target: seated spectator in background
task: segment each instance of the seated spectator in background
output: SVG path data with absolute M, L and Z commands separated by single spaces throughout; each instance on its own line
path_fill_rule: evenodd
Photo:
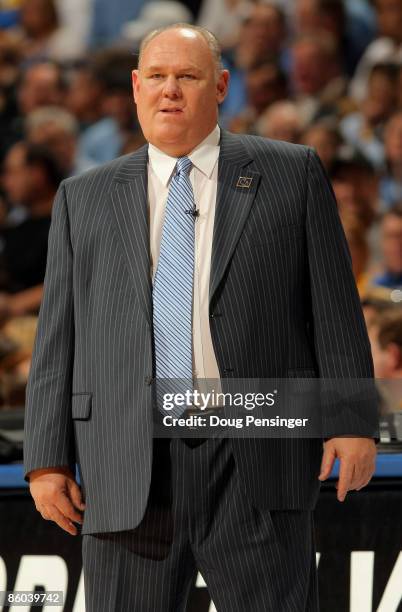
M 382 210 L 386 210 L 391 207 L 397 202 L 402 200 L 402 109 L 389 118 L 386 125 L 384 135 L 384 143 L 386 168 L 384 174 L 380 180 L 380 193 Z
M 78 123 L 74 116 L 65 109 L 55 106 L 51 106 L 37 109 L 28 114 L 25 124 L 25 131 L 27 142 L 42 146 L 49 150 L 66 176 L 71 176 L 79 174 L 89 169 L 96 164 L 92 161 L 80 156 L 78 150 L 78 142 L 79 128 Z
M 382 215 L 380 226 L 381 252 L 382 254 L 382 272 L 373 278 L 370 282 L 374 285 L 385 287 L 389 289 L 402 289 L 402 201 Z
M 402 61 L 399 67 L 398 71 L 397 90 L 397 107 L 400 111 L 402 108 Z
M 319 32 L 309 35 L 303 35 L 297 38 L 292 46 L 292 86 L 293 96 L 303 120 L 306 124 L 327 116 L 341 117 L 351 110 L 351 105 L 346 96 L 346 89 L 347 81 L 342 72 L 341 61 L 335 39 L 325 32 Z
M 246 96 L 248 104 L 244 111 L 229 122 L 229 129 L 234 132 L 240 133 L 253 132 L 256 130 L 255 123 L 263 112 L 272 104 L 276 102 L 287 98 L 287 82 L 286 77 L 277 64 L 272 62 L 265 62 L 247 71 L 245 80 L 246 86 Z
M 0 229 L 0 235 L 2 247 L 1 253 L 0 278 L 1 299 L 0 304 L 0 322 L 12 317 L 27 313 L 37 313 L 41 302 L 46 263 L 48 238 L 53 200 L 60 182 L 64 176 L 50 152 L 40 147 L 19 142 L 11 150 L 6 158 L 3 171 L 3 188 L 10 201 L 18 198 L 18 203 L 24 205 L 29 213 L 26 219 L 17 225 Z M 9 160 L 16 148 L 20 149 L 20 168 L 18 185 L 10 176 Z
M 0 30 L 0 131 L 1 135 L 0 144 L 0 164 L 8 149 L 15 141 L 15 136 L 13 126 L 17 112 L 17 107 L 15 99 L 15 90 L 17 82 L 20 76 L 20 71 L 21 51 L 18 42 L 8 32 Z
M 342 142 L 340 135 L 336 126 L 336 123 L 330 120 L 322 120 L 307 127 L 301 136 L 300 143 L 315 148 L 325 168 L 329 172 L 332 165 L 337 155 Z
M 295 143 L 299 143 L 303 127 L 296 105 L 290 101 L 280 101 L 272 104 L 264 111 L 257 121 L 256 126 L 256 130 L 258 135 L 265 137 Z
M 79 59 L 83 55 L 85 48 L 80 37 L 76 35 L 74 29 L 61 27 L 56 5 L 54 0 L 23 0 L 20 13 L 20 26 L 17 31 L 21 42 L 24 57 L 26 62 L 48 59 L 63 62 L 70 62 Z
M 55 105 L 61 105 L 64 99 L 66 92 L 66 85 L 63 71 L 60 65 L 53 62 L 38 62 L 27 68 L 23 73 L 17 92 L 17 96 L 19 111 L 23 116 L 36 109 L 42 106 Z
M 372 68 L 368 82 L 368 89 L 367 98 L 361 103 L 361 108 L 358 112 L 352 113 L 343 118 L 340 124 L 340 131 L 344 139 L 367 157 L 378 170 L 383 170 L 384 164 L 383 132 L 385 123 L 396 109 L 397 105 L 397 89 L 398 69 L 396 64 L 377 64 Z
M 265 61 L 269 60 L 278 63 L 281 69 L 285 71 L 288 65 L 286 44 L 287 40 L 287 25 L 285 16 L 283 12 L 279 7 L 267 2 L 268 3 L 252 4 L 249 5 L 240 29 L 239 36 L 235 51 L 235 65 L 242 70 L 247 70 Z
M 400 304 L 390 301 L 389 291 L 383 290 L 385 288 L 369 286 L 365 295 L 361 301 L 365 321 L 368 328 L 371 324 L 378 316 L 380 314 L 393 308 L 400 309 Z
M 227 96 L 220 108 L 221 124 L 230 125 L 231 119 L 244 113 L 249 102 L 249 90 L 248 73 L 255 70 L 261 74 L 256 78 L 261 80 L 262 69 L 257 67 L 276 65 L 279 72 L 287 73 L 289 69 L 289 53 L 287 45 L 287 24 L 285 16 L 279 7 L 269 3 L 244 3 L 244 15 L 239 28 L 238 36 L 231 54 L 226 50 L 224 54 L 224 67 L 230 70 L 231 85 Z M 271 83 L 267 82 L 265 86 L 268 90 Z
M 381 380 L 379 386 L 380 392 L 382 396 L 384 408 L 383 412 L 395 412 L 402 411 L 402 309 L 393 308 L 382 312 L 372 319 L 368 327 L 374 365 L 375 376 Z
M 74 72 L 70 81 L 66 101 L 67 108 L 75 115 L 80 124 L 79 149 L 79 156 L 96 164 L 100 164 L 111 160 L 119 156 L 124 149 L 127 153 L 127 142 L 132 140 L 135 133 L 138 139 L 139 129 L 136 115 L 135 106 L 132 101 L 132 85 L 130 79 L 131 70 L 135 67 L 136 60 L 130 52 L 123 49 L 109 49 L 95 54 L 86 65 Z
M 24 138 L 24 124 L 26 115 L 36 109 L 42 106 L 55 105 L 62 105 L 66 90 L 65 85 L 64 74 L 61 66 L 53 62 L 46 61 L 33 64 L 21 72 L 19 81 L 16 85 L 15 97 L 16 101 L 16 106 L 15 113 L 8 126 L 8 135 L 11 145 Z
M 351 214 L 368 230 L 372 225 L 376 219 L 378 204 L 378 178 L 375 173 L 372 166 L 364 157 L 355 154 L 345 149 L 342 153 L 340 150 L 338 157 L 333 162 L 330 169 L 330 174 L 339 209 L 340 216 Z
M 25 178 L 25 168 L 26 148 L 25 143 L 20 142 L 10 148 L 4 161 L 1 184 L 3 212 L 1 226 L 3 228 L 16 225 L 26 219 L 29 214 L 27 209 L 22 203 L 24 190 Z
M 369 77 L 372 67 L 376 64 L 383 62 L 389 62 L 402 63 L 402 0 L 373 0 L 374 5 L 376 12 L 379 34 L 377 38 L 371 43 L 367 47 L 358 65 L 351 81 L 349 90 L 352 97 L 358 102 L 363 102 L 367 94 L 367 89 Z
M 367 237 L 367 228 L 357 219 L 355 214 L 344 214 L 341 218 L 351 255 L 352 261 L 353 272 L 360 297 L 363 298 L 366 294 L 369 277 L 367 271 L 369 259 L 369 247 Z
M 348 76 L 352 75 L 359 60 L 367 45 L 372 41 L 375 31 L 373 15 L 366 6 L 362 11 L 362 2 L 356 7 L 356 0 L 304 0 L 295 0 L 294 5 L 295 29 L 298 34 L 320 32 L 328 32 L 334 37 L 341 52 L 343 70 Z

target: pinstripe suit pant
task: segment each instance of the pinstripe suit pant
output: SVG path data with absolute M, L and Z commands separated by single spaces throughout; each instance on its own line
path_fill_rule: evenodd
M 83 535 L 83 560 L 86 612 L 185 612 L 188 595 L 198 570 L 202 575 L 218 612 L 318 612 L 318 598 L 313 515 L 312 511 L 286 510 L 259 510 L 252 505 L 240 486 L 229 438 L 210 438 L 195 446 L 194 440 L 172 439 L 155 439 L 151 488 L 145 515 L 137 528 L 128 531 Z

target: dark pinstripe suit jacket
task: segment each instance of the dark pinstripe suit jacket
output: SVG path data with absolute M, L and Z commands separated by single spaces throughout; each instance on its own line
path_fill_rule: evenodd
M 151 475 L 152 441 L 151 381 L 152 377 L 151 290 L 147 204 L 147 145 L 136 152 L 61 183 L 53 208 L 44 291 L 27 390 L 24 459 L 25 474 L 36 467 L 79 464 L 86 509 L 82 534 L 135 528 L 145 511 Z M 252 136 L 238 136 L 222 130 L 210 282 L 211 332 L 221 376 L 264 378 L 294 376 L 373 377 L 370 347 L 352 272 L 350 257 L 330 185 L 314 149 Z M 275 509 L 312 509 L 318 497 L 322 439 L 310 439 L 238 439 L 232 441 L 236 461 L 247 493 L 257 506 Z M 239 175 L 253 179 L 249 188 L 237 187 Z M 356 433 L 345 415 L 343 433 Z

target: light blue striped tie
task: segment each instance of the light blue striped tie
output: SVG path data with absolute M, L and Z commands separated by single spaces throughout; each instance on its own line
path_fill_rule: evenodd
M 158 409 L 165 415 L 181 416 L 187 406 L 176 406 L 167 412 L 163 401 L 165 393 L 184 393 L 188 390 L 193 391 L 192 352 L 192 315 L 193 293 L 194 251 L 194 196 L 189 174 L 192 164 L 188 157 L 182 157 L 177 160 L 176 173 L 172 178 L 167 201 L 158 263 L 153 286 L 153 316 L 154 350 L 156 377 L 156 397 Z

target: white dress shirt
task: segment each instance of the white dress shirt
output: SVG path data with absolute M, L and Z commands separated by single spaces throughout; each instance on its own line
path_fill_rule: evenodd
M 195 379 L 219 379 L 220 375 L 212 341 L 209 322 L 209 286 L 214 219 L 216 203 L 220 130 L 218 124 L 209 135 L 187 156 L 193 165 L 190 171 L 190 180 L 193 187 L 196 209 L 200 212 L 195 222 L 195 247 L 193 309 L 193 375 Z M 149 225 L 150 233 L 151 277 L 153 282 L 157 266 L 161 241 L 166 203 L 171 179 L 178 159 L 170 156 L 149 143 L 148 184 Z M 195 382 L 195 388 L 206 390 L 199 380 Z M 219 384 L 214 391 L 220 391 Z

